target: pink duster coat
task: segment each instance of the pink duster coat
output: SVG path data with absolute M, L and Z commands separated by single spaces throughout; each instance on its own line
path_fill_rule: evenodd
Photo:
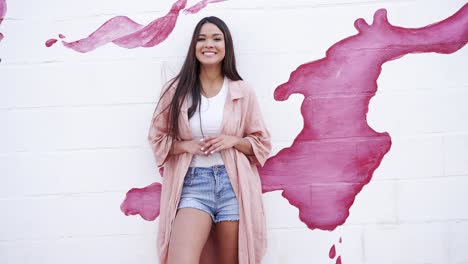
M 240 219 L 239 223 L 238 254 L 240 264 L 259 264 L 266 251 L 266 228 L 261 186 L 260 180 L 256 166 L 264 164 L 271 150 L 270 135 L 264 124 L 258 102 L 254 92 L 244 81 L 228 81 L 228 94 L 224 109 L 221 133 L 227 135 L 233 135 L 246 138 L 252 145 L 254 155 L 247 156 L 234 148 L 223 150 L 221 154 L 230 180 L 239 203 L 239 209 Z M 154 154 L 158 167 L 164 167 L 164 173 L 161 197 L 161 203 L 157 247 L 161 264 L 167 263 L 168 249 L 172 228 L 175 217 L 184 179 L 193 155 L 188 153 L 177 155 L 168 155 L 173 139 L 167 134 L 168 111 L 160 112 L 167 107 L 174 94 L 175 88 L 173 85 L 162 99 L 154 114 L 150 129 L 148 138 Z M 187 99 L 183 103 L 179 120 L 180 138 L 175 140 L 191 140 L 192 137 L 188 119 L 187 107 Z M 216 253 L 213 247 L 213 231 L 202 253 L 201 263 L 216 263 Z

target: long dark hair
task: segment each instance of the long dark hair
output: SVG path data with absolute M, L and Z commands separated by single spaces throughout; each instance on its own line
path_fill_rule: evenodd
M 217 26 L 222 32 L 224 36 L 225 48 L 225 56 L 222 62 L 221 70 L 222 74 L 232 80 L 236 81 L 242 79 L 237 70 L 233 43 L 231 34 L 226 24 L 220 19 L 214 16 L 204 18 L 199 21 L 194 30 L 185 61 L 179 73 L 170 81 L 170 85 L 168 87 L 171 87 L 177 82 L 174 95 L 169 105 L 167 107 L 169 112 L 168 133 L 175 139 L 180 135 L 179 130 L 178 121 L 182 104 L 185 99 L 190 94 L 192 100 L 192 104 L 188 110 L 188 117 L 191 118 L 195 113 L 201 101 L 201 85 L 199 77 L 200 73 L 200 62 L 197 60 L 195 52 L 196 46 L 202 26 L 207 23 L 211 23 Z M 161 98 L 167 94 L 168 88 L 161 96 Z M 167 110 L 165 108 L 161 113 Z

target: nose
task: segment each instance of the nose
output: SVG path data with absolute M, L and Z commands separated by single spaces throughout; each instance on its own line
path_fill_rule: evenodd
M 214 42 L 212 40 L 208 40 L 206 41 L 205 42 L 205 47 L 213 47 L 214 46 Z

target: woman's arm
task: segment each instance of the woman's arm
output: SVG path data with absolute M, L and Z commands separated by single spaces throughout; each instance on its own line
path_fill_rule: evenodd
M 253 155 L 253 149 L 251 144 L 247 139 L 239 137 L 239 142 L 233 147 L 235 148 L 241 152 L 247 155 Z
M 187 153 L 203 155 L 204 151 L 202 150 L 205 145 L 205 142 L 200 140 L 189 140 L 187 141 L 175 141 L 172 145 L 172 147 L 169 153 L 169 155 L 178 155 L 183 153 Z
M 246 155 L 252 163 L 263 166 L 267 159 L 271 151 L 271 147 L 270 134 L 264 122 L 259 104 L 253 89 L 246 85 L 247 92 L 249 90 L 247 113 L 245 123 L 244 135 L 243 139 L 248 141 L 250 143 L 252 150 L 248 155 L 246 152 Z

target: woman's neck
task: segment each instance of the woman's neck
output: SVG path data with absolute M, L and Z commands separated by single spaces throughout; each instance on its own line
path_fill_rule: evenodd
M 222 75 L 221 66 L 213 67 L 202 66 L 200 72 L 200 79 L 203 83 L 203 81 L 212 82 L 220 79 L 225 77 Z
M 213 96 L 217 94 L 221 88 L 224 80 L 224 77 L 221 70 L 221 67 L 202 67 L 200 73 L 200 80 L 202 88 L 202 95 L 203 93 L 206 97 L 210 97 Z

